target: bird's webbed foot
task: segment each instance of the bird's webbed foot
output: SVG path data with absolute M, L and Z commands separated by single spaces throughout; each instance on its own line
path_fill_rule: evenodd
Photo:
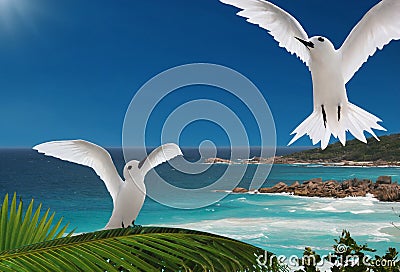
M 131 226 L 132 228 L 137 227 L 143 227 L 141 225 L 137 225 L 135 224 L 135 220 L 133 220 Z

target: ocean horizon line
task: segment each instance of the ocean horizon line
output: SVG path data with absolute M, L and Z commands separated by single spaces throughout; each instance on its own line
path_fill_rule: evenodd
M 257 149 L 263 148 L 267 149 L 268 148 L 273 148 L 275 147 L 267 146 L 214 146 L 218 149 L 234 149 L 239 148 L 237 149 L 246 148 L 255 148 L 253 149 L 259 148 Z M 316 146 L 286 146 L 282 145 L 284 146 L 276 146 L 277 149 L 299 149 L 304 150 L 308 149 L 317 148 Z M 0 146 L 0 150 L 21 149 L 31 149 L 34 147 L 32 146 Z M 104 148 L 109 149 L 121 149 L 125 147 L 120 146 L 104 146 Z M 198 146 L 180 146 L 180 148 L 185 149 L 197 149 L 200 147 Z M 148 149 L 152 148 L 156 148 L 159 146 L 155 145 L 150 145 L 145 147 Z M 141 146 L 130 146 L 125 148 L 135 148 L 139 149 L 140 148 L 144 148 Z M 208 149 L 212 149 L 215 147 L 203 147 L 201 148 Z

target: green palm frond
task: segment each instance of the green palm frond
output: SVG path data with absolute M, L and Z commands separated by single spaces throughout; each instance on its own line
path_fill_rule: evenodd
M 265 251 L 257 247 L 225 237 L 207 233 L 184 229 L 151 227 L 135 227 L 124 229 L 106 230 L 58 239 L 28 246 L 22 248 L 0 252 L 0 271 L 7 271 L 150 271 L 268 271 L 267 268 L 258 266 L 256 260 L 259 255 L 264 255 Z M 275 262 L 271 271 L 282 271 L 280 266 Z
M 49 217 L 50 210 L 48 209 L 40 219 L 41 205 L 40 203 L 35 211 L 33 207 L 34 201 L 32 199 L 25 212 L 23 215 L 23 203 L 20 199 L 17 206 L 17 197 L 15 192 L 10 205 L 8 194 L 5 195 L 3 203 L 0 210 L 0 251 L 17 248 L 23 246 L 59 238 L 63 236 L 69 224 L 64 225 L 60 230 L 62 222 L 62 218 L 54 224 L 53 223 L 55 212 Z
M 60 229 L 62 218 L 53 225 L 54 213 L 49 217 L 49 209 L 41 216 L 41 203 L 36 210 L 33 210 L 33 199 L 24 211 L 22 200 L 17 206 L 17 198 L 15 193 L 10 205 L 8 195 L 6 195 L 0 210 L 0 271 L 146 271 L 285 271 L 274 258 L 270 258 L 272 254 L 254 246 L 228 238 L 212 234 L 185 229 L 152 227 L 138 227 L 123 229 L 106 230 L 72 236 L 72 232 L 63 238 L 67 225 Z M 261 266 L 257 264 L 257 256 L 262 256 L 269 266 Z

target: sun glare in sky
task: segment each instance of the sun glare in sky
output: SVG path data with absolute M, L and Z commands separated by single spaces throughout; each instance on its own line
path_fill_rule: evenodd
M 14 31 L 16 27 L 17 27 L 21 24 L 25 24 L 30 25 L 30 21 L 29 14 L 30 6 L 28 1 L 24 0 L 0 0 L 0 29 L 8 31 Z

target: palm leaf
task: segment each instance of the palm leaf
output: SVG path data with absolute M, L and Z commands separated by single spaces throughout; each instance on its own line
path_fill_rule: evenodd
M 284 271 L 275 258 L 270 259 L 271 253 L 267 253 L 269 263 L 267 267 L 257 265 L 257 257 L 266 254 L 264 250 L 254 246 L 228 238 L 212 234 L 184 229 L 152 227 L 137 227 L 124 229 L 106 230 L 72 236 L 72 232 L 63 237 L 68 224 L 61 228 L 62 218 L 53 224 L 54 215 L 48 210 L 41 215 L 41 204 L 34 210 L 32 200 L 24 212 L 23 203 L 20 199 L 18 204 L 15 192 L 11 202 L 6 194 L 0 210 L 0 271 L 145 271 Z
M 23 246 L 54 239 L 60 238 L 65 234 L 68 224 L 65 225 L 60 229 L 62 218 L 53 225 L 54 213 L 48 218 L 50 210 L 47 210 L 41 218 L 41 204 L 34 210 L 33 206 L 34 204 L 33 198 L 26 210 L 23 216 L 23 203 L 20 199 L 17 208 L 17 197 L 15 192 L 11 202 L 10 206 L 8 194 L 5 195 L 3 203 L 0 210 L 0 251 L 17 248 Z M 67 235 L 72 235 L 72 231 L 71 233 Z
M 184 229 L 152 227 L 137 227 L 131 228 L 100 231 L 62 238 L 35 244 L 16 249 L 0 252 L 0 271 L 7 271 L 151 271 L 283 271 L 283 267 L 279 266 L 275 258 L 269 269 L 265 267 L 258 266 L 256 261 L 257 256 L 266 254 L 263 249 L 225 237 L 207 233 Z

